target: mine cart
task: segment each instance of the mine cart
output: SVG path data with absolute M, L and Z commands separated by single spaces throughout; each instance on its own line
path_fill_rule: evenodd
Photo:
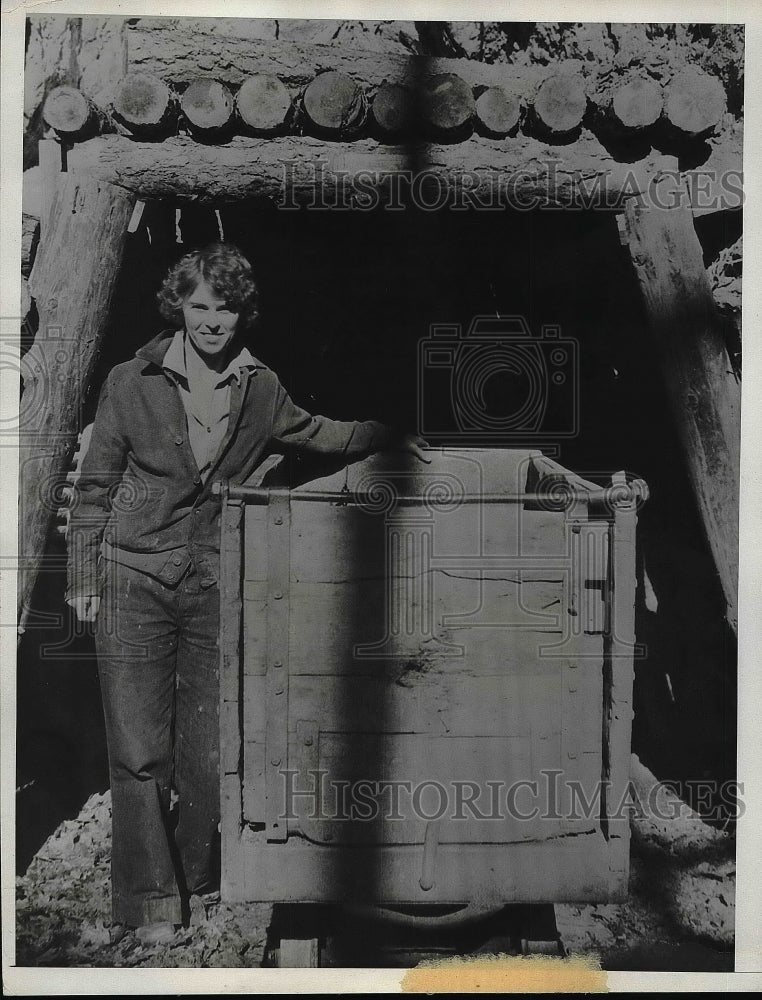
M 221 483 L 222 541 L 221 733 L 222 737 L 222 893 L 225 900 L 377 907 L 387 913 L 469 915 L 511 905 L 620 901 L 627 891 L 629 831 L 626 805 L 632 713 L 636 516 L 646 486 L 618 474 L 605 486 L 585 480 L 534 450 L 444 448 L 432 451 L 429 465 L 408 454 L 382 454 L 301 485 L 285 485 L 277 460 L 269 460 L 246 484 Z M 314 943 L 306 933 L 297 959 L 315 961 Z

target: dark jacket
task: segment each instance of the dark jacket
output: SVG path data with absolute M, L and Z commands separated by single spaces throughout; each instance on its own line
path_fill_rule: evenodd
M 258 362 L 253 370 L 241 369 L 239 383 L 232 381 L 229 424 L 213 469 L 203 484 L 188 441 L 186 417 L 178 389 L 161 366 L 174 331 L 165 331 L 138 351 L 134 359 L 113 368 L 102 390 L 89 447 L 82 464 L 70 520 L 67 599 L 101 592 L 103 574 L 101 544 L 106 557 L 149 573 L 169 585 L 179 580 L 192 560 L 204 586 L 217 581 L 220 543 L 220 498 L 211 491 L 215 481 L 244 482 L 267 454 L 291 448 L 341 457 L 349 464 L 385 447 L 390 441 L 389 429 L 374 421 L 346 422 L 311 415 L 294 404 L 273 372 Z

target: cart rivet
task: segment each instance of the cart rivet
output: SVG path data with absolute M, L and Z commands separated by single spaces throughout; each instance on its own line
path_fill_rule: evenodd
M 582 533 L 581 532 L 581 525 L 577 523 L 576 523 L 572 525 L 572 532 L 576 534 Z
M 271 764 L 274 766 L 279 766 L 281 762 L 281 758 L 279 757 L 275 757 L 271 758 Z
M 284 693 L 284 689 L 281 687 L 279 687 L 275 689 L 275 695 L 281 695 Z
M 280 667 L 282 667 L 282 661 L 274 661 L 273 666 L 277 668 Z
M 577 756 L 575 752 L 573 752 L 569 751 L 567 756 L 568 756 L 569 759 L 576 759 Z
M 283 518 L 280 516 L 276 516 L 274 519 L 274 523 L 277 525 L 281 525 L 283 522 Z
M 576 687 L 571 686 L 570 685 L 568 689 L 569 693 L 576 693 L 577 689 Z
M 305 745 L 308 746 L 312 746 L 313 744 L 313 739 L 311 736 L 307 736 L 304 741 Z
M 282 599 L 283 595 L 281 591 L 275 591 L 273 597 L 277 600 Z

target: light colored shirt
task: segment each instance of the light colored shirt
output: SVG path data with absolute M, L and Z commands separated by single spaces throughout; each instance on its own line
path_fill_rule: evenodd
M 227 429 L 230 409 L 230 390 L 233 379 L 240 382 L 240 370 L 245 367 L 255 368 L 258 364 L 245 346 L 231 359 L 225 369 L 216 376 L 210 396 L 204 401 L 191 391 L 186 360 L 186 342 L 184 330 L 176 331 L 164 358 L 163 366 L 174 378 L 178 387 L 186 414 L 189 441 L 201 478 L 205 482 L 214 464 Z

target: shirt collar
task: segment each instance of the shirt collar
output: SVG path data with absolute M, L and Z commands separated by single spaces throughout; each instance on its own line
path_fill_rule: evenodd
M 185 334 L 183 330 L 177 330 L 174 335 L 165 354 L 162 364 L 164 369 L 182 377 L 187 381 L 187 372 L 185 356 Z M 231 358 L 227 366 L 219 375 L 218 384 L 222 384 L 232 376 L 240 383 L 240 371 L 244 368 L 257 368 L 257 363 L 246 346 L 242 346 L 236 355 Z

